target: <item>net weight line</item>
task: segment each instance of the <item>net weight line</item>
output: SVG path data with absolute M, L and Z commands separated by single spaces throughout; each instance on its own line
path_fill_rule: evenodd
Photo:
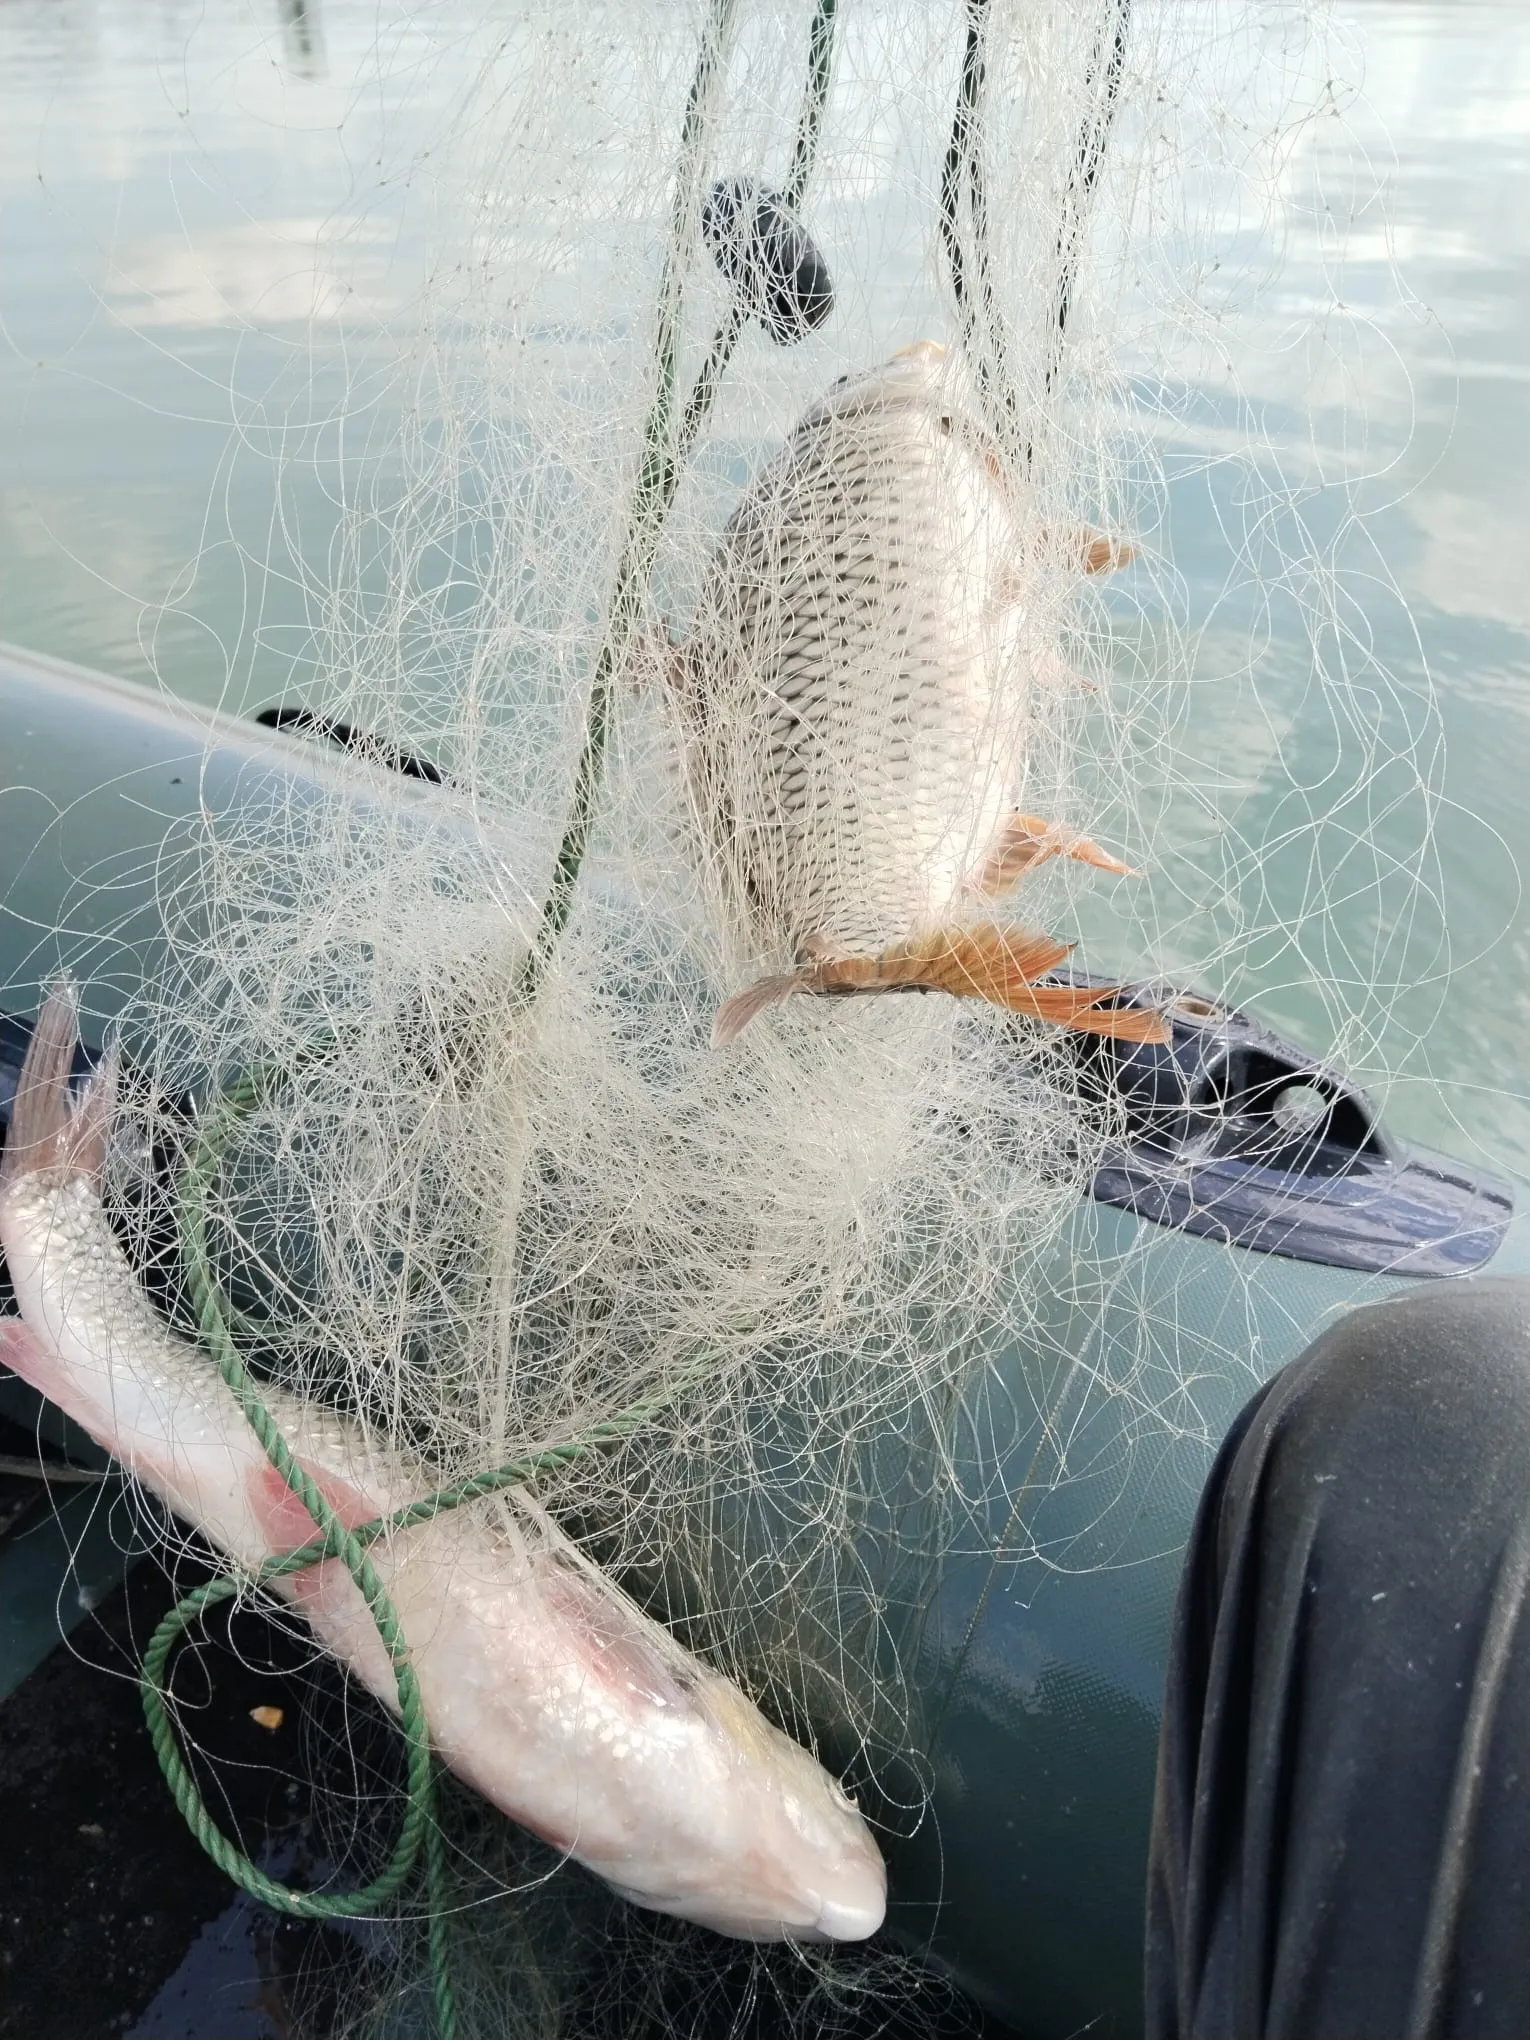
M 983 132 L 987 109 L 989 0 L 966 0 L 966 39 L 953 122 L 943 166 L 940 196 L 940 230 L 964 345 L 973 366 L 987 421 L 1001 437 L 1022 437 L 1006 327 L 993 282 L 989 206 L 983 156 Z M 1043 382 L 1043 399 L 1051 396 L 1059 380 L 1090 203 L 1098 179 L 1124 76 L 1132 0 L 1104 0 L 1085 79 L 1086 105 L 1064 194 L 1054 252 L 1057 268 L 1050 317 L 1051 336 Z M 1023 433 L 1023 467 L 1028 473 L 1035 460 L 1035 433 Z M 961 228 L 962 198 L 965 190 L 969 223 L 970 271 Z
M 369 1553 L 377 1539 L 559 1468 L 642 1429 L 705 1370 L 700 1362 L 660 1396 L 625 1410 L 577 1438 L 475 1475 L 365 1525 L 348 1529 L 294 1457 L 235 1345 L 207 1242 L 207 1203 L 235 1129 L 283 1072 L 257 1069 L 225 1090 L 201 1127 L 179 1185 L 182 1252 L 203 1343 L 274 1468 L 311 1517 L 320 1536 L 248 1573 L 227 1574 L 185 1595 L 157 1625 L 144 1657 L 139 1686 L 150 1738 L 175 1803 L 201 1847 L 232 1882 L 275 1910 L 310 1919 L 362 1916 L 398 1895 L 424 1854 L 429 1962 L 437 2040 L 456 2040 L 457 2020 L 446 1903 L 444 1841 L 436 1811 L 435 1766 L 420 1689 L 396 1612 Z M 167 1682 L 172 1651 L 209 1608 L 324 1561 L 340 1560 L 362 1594 L 391 1663 L 408 1758 L 404 1813 L 391 1856 L 379 1875 L 352 1893 L 301 1892 L 267 1875 L 218 1828 L 203 1800 L 178 1741 Z M 738 296 L 718 330 L 676 426 L 674 409 L 685 264 L 698 234 L 708 127 L 732 35 L 737 0 L 714 0 L 686 106 L 670 244 L 663 274 L 656 345 L 658 388 L 644 427 L 644 446 L 629 532 L 618 566 L 607 631 L 597 659 L 571 805 L 542 917 L 516 985 L 522 1002 L 532 1003 L 566 926 L 593 825 L 615 680 L 628 651 L 644 601 L 661 531 L 684 467 L 751 310 Z M 837 0 L 816 0 L 810 33 L 807 81 L 795 137 L 786 203 L 796 209 L 810 176 L 832 73 Z
M 574 895 L 592 832 L 616 677 L 622 671 L 643 609 L 662 529 L 690 454 L 751 311 L 740 292 L 719 326 L 677 423 L 674 415 L 685 266 L 697 239 L 707 171 L 704 131 L 733 27 L 737 0 L 715 0 L 685 112 L 670 241 L 660 286 L 656 344 L 657 390 L 644 424 L 642 454 L 628 534 L 618 561 L 606 631 L 598 653 L 568 816 L 543 912 L 517 979 L 516 992 L 525 1005 L 533 1003 L 572 911 Z M 838 0 L 816 0 L 809 41 L 808 73 L 785 198 L 789 212 L 799 207 L 811 173 L 832 74 Z
M 634 1435 L 710 1372 L 714 1354 L 704 1354 L 659 1393 L 565 1440 L 469 1476 L 349 1531 L 294 1457 L 235 1346 L 207 1239 L 207 1205 L 237 1127 L 287 1073 L 269 1067 L 246 1075 L 222 1093 L 200 1131 L 180 1180 L 181 1250 L 203 1343 L 274 1467 L 308 1512 L 321 1535 L 290 1552 L 273 1556 L 255 1569 L 224 1575 L 185 1595 L 157 1624 L 143 1658 L 139 1687 L 152 1745 L 177 1807 L 202 1848 L 231 1881 L 271 1908 L 308 1920 L 363 1916 L 399 1894 L 424 1853 L 433 1994 L 439 2040 L 452 2040 L 456 2030 L 447 1941 L 444 1844 L 435 1808 L 435 1770 L 420 1692 L 395 1610 L 369 1555 L 377 1541 L 508 1488 L 521 1486 Z M 401 1728 L 408 1750 L 404 1816 L 389 1862 L 376 1878 L 352 1893 L 315 1893 L 296 1890 L 267 1875 L 219 1829 L 203 1800 L 177 1739 L 168 1686 L 168 1664 L 177 1645 L 210 1608 L 335 1558 L 343 1562 L 362 1595 L 392 1662 Z

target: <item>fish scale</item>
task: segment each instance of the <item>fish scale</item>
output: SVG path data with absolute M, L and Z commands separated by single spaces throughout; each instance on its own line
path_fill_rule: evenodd
M 1021 604 L 1000 594 L 1002 566 L 1019 552 L 1020 532 L 992 454 L 945 390 L 940 351 L 928 343 L 841 387 L 805 417 L 730 520 L 703 595 L 697 628 L 682 653 L 682 697 L 689 711 L 691 775 L 723 882 L 762 949 L 795 953 L 810 936 L 846 950 L 876 949 L 943 915 L 1009 810 L 1023 759 L 1027 679 L 1020 653 Z
M 762 1009 L 792 994 L 933 990 L 976 997 L 1094 1033 L 1166 1039 L 1161 1017 L 1114 1007 L 1113 988 L 1037 987 L 1025 971 L 1038 955 L 1062 956 L 1068 947 L 994 924 L 962 925 L 972 898 L 1007 890 L 1029 866 L 1061 853 L 1123 873 L 1127 867 L 1081 835 L 1017 813 L 1034 668 L 1049 642 L 1038 589 L 1042 533 L 1024 528 L 1025 496 L 982 431 L 952 399 L 939 345 L 924 341 L 864 376 L 844 378 L 799 424 L 730 519 L 702 592 L 692 636 L 669 657 L 698 837 L 731 919 L 775 973 L 730 998 L 716 1017 L 715 1040 L 728 1041 Z M 1076 568 L 1093 572 L 1130 554 L 1080 532 Z
M 523 1489 L 508 1490 L 401 1528 L 371 1545 L 371 1556 L 407 1642 L 434 1750 L 492 1803 L 586 1865 L 635 1903 L 750 1939 L 862 1939 L 878 1929 L 885 1907 L 885 1869 L 865 1821 L 818 1761 L 767 1721 L 746 1696 L 637 1608 Z M 181 1339 L 150 1305 L 101 1205 L 102 1174 L 115 1110 L 113 1065 L 96 1074 L 77 1108 L 69 1093 L 76 1034 L 73 996 L 60 988 L 46 1002 L 28 1050 L 0 1163 L 0 1239 L 22 1320 L 0 1320 L 0 1363 L 15 1369 L 248 1573 L 313 1539 L 313 1519 L 266 1454 L 234 1394 L 206 1354 Z M 340 1519 L 355 1526 L 431 1494 L 440 1478 L 338 1413 L 268 1386 L 261 1398 L 283 1441 Z M 347 1567 L 329 1560 L 272 1582 L 274 1591 L 300 1608 L 320 1641 L 389 1706 L 397 1694 L 392 1659 Z

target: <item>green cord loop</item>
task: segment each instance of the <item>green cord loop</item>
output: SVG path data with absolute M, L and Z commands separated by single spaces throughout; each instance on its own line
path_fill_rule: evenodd
M 373 1912 L 407 1882 L 434 1821 L 432 1757 L 422 1697 L 397 1615 L 368 1551 L 373 1538 L 348 1529 L 291 1452 L 234 1346 L 207 1247 L 207 1202 L 234 1127 L 263 1095 L 271 1073 L 254 1071 L 226 1093 L 204 1122 L 182 1180 L 180 1210 L 184 1258 L 204 1345 L 239 1404 L 269 1461 L 313 1520 L 321 1536 L 300 1550 L 270 1559 L 247 1578 L 227 1575 L 185 1596 L 158 1624 L 144 1659 L 139 1686 L 151 1740 L 177 1805 L 204 1849 L 232 1880 L 267 1905 L 305 1918 L 332 1918 Z M 265 1585 L 325 1558 L 340 1558 L 363 1597 L 389 1655 L 408 1754 L 405 1813 L 390 1861 L 378 1877 L 356 1892 L 320 1895 L 295 1891 L 270 1878 L 218 1831 L 198 1793 L 175 1737 L 166 1688 L 167 1663 L 177 1641 L 210 1607 L 233 1597 L 245 1584 Z
M 177 1808 L 202 1848 L 230 1880 L 271 1908 L 302 1918 L 326 1919 L 369 1914 L 400 1892 L 424 1851 L 430 1959 L 439 2040 L 455 2040 L 455 2007 L 447 1951 L 444 1843 L 435 1811 L 434 1766 L 420 1692 L 395 1609 L 368 1554 L 375 1541 L 472 1502 L 562 1469 L 590 1451 L 628 1439 L 663 1410 L 704 1370 L 695 1365 L 662 1391 L 573 1437 L 465 1478 L 380 1517 L 348 1530 L 293 1455 L 233 1344 L 207 1241 L 207 1203 L 236 1128 L 282 1074 L 268 1066 L 249 1072 L 221 1094 L 201 1126 L 180 1182 L 183 1259 L 204 1343 L 271 1463 L 314 1520 L 318 1537 L 245 1573 L 218 1578 L 185 1595 L 158 1623 L 144 1656 L 139 1687 L 152 1745 Z M 168 1696 L 167 1669 L 176 1645 L 211 1607 L 333 1558 L 342 1561 L 361 1592 L 392 1662 L 408 1756 L 404 1815 L 391 1857 L 379 1876 L 355 1892 L 300 1892 L 269 1876 L 222 1833 L 204 1803 L 177 1739 Z M 306 1060 L 333 1047 L 332 1036 L 314 1044 Z
M 177 1807 L 203 1850 L 231 1881 L 272 1909 L 312 1920 L 370 1914 L 400 1892 L 424 1852 L 429 1956 L 438 2040 L 456 2040 L 457 2014 L 451 1973 L 444 1837 L 435 1813 L 435 1767 L 419 1685 L 395 1609 L 370 1556 L 370 1546 L 383 1536 L 568 1465 L 589 1451 L 626 1439 L 651 1420 L 703 1371 L 696 1365 L 664 1391 L 572 1439 L 475 1475 L 356 1528 L 347 1528 L 290 1450 L 235 1346 L 207 1240 L 207 1207 L 235 1128 L 285 1072 L 261 1066 L 223 1091 L 202 1125 L 179 1185 L 183 1260 L 203 1342 L 273 1467 L 313 1520 L 318 1537 L 245 1573 L 224 1575 L 185 1595 L 157 1625 L 144 1656 L 139 1688 L 153 1748 Z M 364 1599 L 390 1659 L 408 1756 L 404 1814 L 391 1856 L 378 1877 L 354 1892 L 300 1892 L 267 1875 L 222 1832 L 206 1807 L 178 1742 L 168 1692 L 168 1663 L 178 1643 L 212 1606 L 335 1558 L 343 1563 Z M 568 918 L 593 823 L 614 683 L 638 622 L 662 526 L 685 463 L 749 315 L 735 302 L 721 324 L 677 422 L 674 407 L 684 261 L 705 172 L 704 129 L 731 36 L 737 0 L 714 0 L 685 115 L 671 250 L 662 285 L 657 346 L 658 388 L 648 417 L 631 527 L 618 570 L 607 631 L 596 666 L 572 803 L 542 920 L 523 966 L 518 992 L 530 1004 Z M 788 203 L 799 205 L 811 171 L 831 76 L 837 0 L 817 0 L 811 31 L 807 81 L 794 144 Z M 318 1037 L 301 1062 L 331 1052 L 334 1036 Z

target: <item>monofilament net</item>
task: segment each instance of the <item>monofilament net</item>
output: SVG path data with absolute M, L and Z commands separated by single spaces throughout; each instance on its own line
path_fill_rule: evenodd
M 476 30 L 450 122 L 375 179 L 409 178 L 430 254 L 407 313 L 364 337 L 359 402 L 399 428 L 345 463 L 337 546 L 264 563 L 306 589 L 312 640 L 303 701 L 364 740 L 339 781 L 272 780 L 207 827 L 166 898 L 171 960 L 132 1012 L 118 1201 L 134 1209 L 136 1155 L 196 1155 L 202 1274 L 253 1380 L 337 1406 L 427 1465 L 434 1487 L 536 1459 L 536 1497 L 581 1544 L 857 1789 L 893 1833 L 919 1820 L 923 1721 L 909 1666 L 920 1606 L 986 1470 L 956 1457 L 957 1424 L 994 1348 L 1034 1314 L 1042 1262 L 1091 1179 L 1110 1120 L 1080 1080 L 1080 1031 L 1120 1023 L 1051 974 L 1082 913 L 1110 931 L 1105 964 L 1142 977 L 1161 951 L 1152 894 L 1111 864 L 1149 866 L 1191 647 L 1162 521 L 1164 457 L 1192 349 L 1217 343 L 1214 269 L 1271 187 L 1315 73 L 1309 27 L 1286 9 L 1173 5 L 645 0 L 619 9 L 522 6 Z M 613 1911 L 461 1794 L 447 1792 L 452 1931 L 426 1948 L 416 1885 L 385 1938 L 399 1975 L 356 2006 L 358 2031 L 427 2024 L 426 1959 L 453 1965 L 457 2031 L 550 2033 L 725 2015 L 706 1993 L 728 1964 L 704 1935 Z M 810 1971 L 813 2029 L 874 1966 L 823 1956 Z M 363 217 L 337 223 L 325 258 L 338 274 L 376 259 Z M 1315 558 L 1285 562 L 1321 632 L 1335 599 Z M 1249 457 L 1249 499 L 1284 506 L 1301 484 Z M 1185 919 L 1171 926 L 1173 959 L 1216 971 Z M 635 1952 L 608 1984 L 616 1919 Z

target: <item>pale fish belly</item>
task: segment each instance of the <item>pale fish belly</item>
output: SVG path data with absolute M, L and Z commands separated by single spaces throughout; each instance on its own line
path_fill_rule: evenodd
M 685 1650 L 594 1568 L 528 1497 L 510 1493 L 380 1539 L 373 1555 L 408 1642 L 433 1743 L 448 1762 L 500 1808 L 569 1852 L 637 1902 L 746 1937 L 861 1938 L 880 1925 L 886 1894 L 881 1857 L 861 1817 L 814 1758 L 767 1722 L 740 1691 Z M 265 1457 L 236 1400 L 205 1356 L 175 1336 L 150 1308 L 102 1210 L 98 1185 L 111 1099 L 100 1078 L 78 1112 L 68 1110 L 68 1073 L 74 1042 L 72 1005 L 55 993 L 33 1036 L 0 1173 L 0 1236 L 24 1322 L 2 1330 L 5 1359 L 245 1568 L 312 1540 L 312 1519 Z M 358 1426 L 272 1390 L 264 1399 L 291 1449 L 344 1522 L 354 1527 L 433 1490 L 428 1470 L 378 1448 Z M 341 1564 L 329 1561 L 281 1583 L 332 1654 L 392 1705 L 393 1671 L 359 1592 Z
M 1028 684 L 1023 608 L 1015 595 L 1021 532 L 982 440 L 949 406 L 926 363 L 897 363 L 868 396 L 859 384 L 807 417 L 740 506 L 723 537 L 683 659 L 682 698 L 691 709 L 690 774 L 694 798 L 730 898 L 761 948 L 793 952 L 810 936 L 847 951 L 873 951 L 945 916 L 1012 810 L 1024 762 Z

